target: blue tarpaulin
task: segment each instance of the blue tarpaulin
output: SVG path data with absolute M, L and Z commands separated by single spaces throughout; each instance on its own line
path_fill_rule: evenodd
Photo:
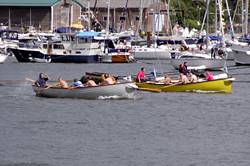
M 222 39 L 222 37 L 218 36 L 209 36 L 209 39 L 215 41 L 221 41 Z
M 76 35 L 76 37 L 83 38 L 94 38 L 94 37 L 99 35 L 101 33 L 98 32 L 87 31 L 83 32 L 78 32 Z
M 77 28 L 69 27 L 57 27 L 59 28 L 55 29 L 55 32 L 60 33 L 73 33 L 77 31 Z

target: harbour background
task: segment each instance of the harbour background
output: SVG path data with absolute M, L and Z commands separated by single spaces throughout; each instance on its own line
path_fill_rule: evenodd
M 250 67 L 234 66 L 234 62 L 229 62 L 229 71 L 237 79 L 233 84 L 233 94 L 175 93 L 151 93 L 138 91 L 135 99 L 121 100 L 92 100 L 70 99 L 53 99 L 36 97 L 29 83 L 24 77 L 36 79 L 40 72 L 47 72 L 51 78 L 56 80 L 60 76 L 67 80 L 80 77 L 86 72 L 108 72 L 121 75 L 137 74 L 141 66 L 145 67 L 147 73 L 159 65 L 151 61 L 138 63 L 122 64 L 92 64 L 18 63 L 13 57 L 9 57 L 5 63 L 0 65 L 0 165 L 12 166 L 35 165 L 64 166 L 69 165 L 80 166 L 84 165 L 97 166 L 176 166 L 250 166 L 250 160 L 250 121 L 249 102 L 250 94 L 248 89 L 250 80 Z M 164 71 L 174 71 L 169 61 L 164 61 L 159 67 Z

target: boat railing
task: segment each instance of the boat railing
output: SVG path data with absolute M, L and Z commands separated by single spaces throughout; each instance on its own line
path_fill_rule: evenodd
M 118 48 L 109 48 L 108 51 L 108 53 L 123 52 L 129 52 L 129 49 L 125 49 L 121 48 L 122 49 Z
M 25 43 L 20 43 L 17 45 L 21 48 L 40 48 L 40 46 L 35 44 Z

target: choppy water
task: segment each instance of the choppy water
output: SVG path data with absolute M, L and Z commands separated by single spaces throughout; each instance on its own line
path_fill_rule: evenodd
M 135 74 L 143 64 L 147 71 L 152 69 L 154 65 L 146 63 L 126 64 L 34 64 L 18 63 L 10 57 L 6 63 L 0 65 L 0 166 L 85 166 L 188 166 L 250 166 L 250 106 L 249 102 L 250 94 L 249 86 L 250 80 L 250 75 L 245 73 L 250 73 L 250 68 L 240 67 L 236 70 L 230 70 L 236 78 L 232 94 L 208 94 L 186 93 L 160 93 L 138 92 L 136 99 L 132 100 L 91 100 L 69 99 L 50 99 L 36 97 L 32 90 L 29 82 L 25 81 L 25 77 L 36 78 L 41 71 L 49 73 L 50 77 L 57 79 L 60 75 L 65 79 L 79 78 L 83 73 L 91 71 L 101 71 L 114 73 L 122 75 Z M 174 71 L 169 63 L 165 62 L 160 66 L 163 71 Z

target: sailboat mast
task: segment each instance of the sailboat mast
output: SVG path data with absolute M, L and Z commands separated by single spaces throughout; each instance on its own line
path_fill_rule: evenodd
M 91 23 L 90 14 L 90 0 L 87 1 L 88 15 L 88 30 L 90 31 L 91 30 L 91 26 L 90 21 Z
M 143 9 L 143 5 L 142 7 L 143 3 L 143 0 L 140 0 L 140 6 L 139 17 L 139 21 L 137 29 L 137 35 L 139 32 L 139 30 L 142 30 L 142 19 Z
M 170 0 L 168 0 L 167 7 L 167 15 L 170 29 L 170 34 L 172 35 L 173 34 L 171 21 L 170 16 Z M 166 1 L 167 0 L 165 0 L 165 1 Z
M 206 6 L 207 10 L 206 19 L 206 48 L 208 48 L 208 42 L 209 28 L 209 0 L 206 0 Z
M 222 39 L 222 43 L 223 47 L 225 46 L 224 31 L 223 23 L 222 18 L 222 11 L 223 13 L 222 6 L 222 0 L 218 0 L 219 14 L 219 31 L 221 34 Z
M 217 18 L 218 14 L 218 0 L 215 0 L 215 32 L 217 35 L 218 25 L 218 16 Z
M 10 30 L 11 28 L 11 10 L 9 6 L 8 20 L 8 26 Z
M 228 3 L 228 0 L 225 0 L 226 4 L 226 6 L 228 14 L 230 25 L 231 33 L 233 34 L 231 34 L 233 38 L 235 36 L 234 32 L 233 23 L 231 17 L 230 11 Z
M 244 15 L 245 13 L 245 17 L 243 18 L 245 18 L 244 23 L 244 34 L 247 35 L 248 33 L 248 14 L 249 0 L 246 0 L 245 7 L 244 13 L 245 11 Z
M 242 22 L 242 32 L 244 35 L 245 30 L 244 29 L 244 8 L 245 10 L 244 5 L 244 0 L 241 0 L 241 6 L 242 18 L 241 16 Z
M 108 36 L 109 32 L 109 25 L 110 19 L 109 21 L 110 15 L 110 0 L 107 1 L 108 5 L 108 9 L 107 18 L 106 33 L 106 36 Z

